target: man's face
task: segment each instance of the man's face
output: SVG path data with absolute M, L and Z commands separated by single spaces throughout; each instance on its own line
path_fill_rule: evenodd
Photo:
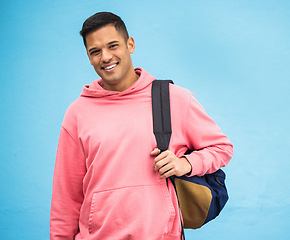
M 102 79 L 104 84 L 104 88 L 108 90 L 118 90 L 121 86 L 125 86 L 127 81 L 131 81 L 129 76 L 132 76 L 132 71 L 134 72 L 130 54 L 134 52 L 135 47 L 133 38 L 130 37 L 126 43 L 125 38 L 117 31 L 113 25 L 107 25 L 96 31 L 91 33 L 86 36 L 87 49 L 87 53 L 90 61 L 96 72 Z

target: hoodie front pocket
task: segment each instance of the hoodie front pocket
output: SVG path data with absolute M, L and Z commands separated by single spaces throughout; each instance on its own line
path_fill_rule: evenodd
M 99 238 L 110 236 L 158 236 L 164 234 L 170 233 L 175 216 L 175 211 L 167 189 L 166 185 L 162 184 L 158 184 L 154 185 L 136 186 L 118 188 L 97 192 L 93 194 L 89 218 L 89 233 L 96 233 Z

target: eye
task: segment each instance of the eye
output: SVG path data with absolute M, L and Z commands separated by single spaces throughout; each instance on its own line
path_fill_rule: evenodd
M 118 46 L 118 44 L 113 44 L 108 47 L 111 49 L 116 49 Z
M 100 50 L 92 50 L 90 53 L 90 55 L 98 55 L 100 52 Z

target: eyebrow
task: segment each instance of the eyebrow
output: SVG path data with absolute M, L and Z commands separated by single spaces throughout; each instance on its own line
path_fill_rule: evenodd
M 117 43 L 119 43 L 119 41 L 115 40 L 116 41 L 112 41 L 107 44 L 107 45 L 111 45 Z

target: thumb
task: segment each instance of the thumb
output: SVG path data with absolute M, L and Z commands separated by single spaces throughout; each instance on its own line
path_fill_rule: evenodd
M 157 148 L 153 148 L 155 149 L 151 152 L 151 156 L 155 156 L 159 155 L 161 151 Z

